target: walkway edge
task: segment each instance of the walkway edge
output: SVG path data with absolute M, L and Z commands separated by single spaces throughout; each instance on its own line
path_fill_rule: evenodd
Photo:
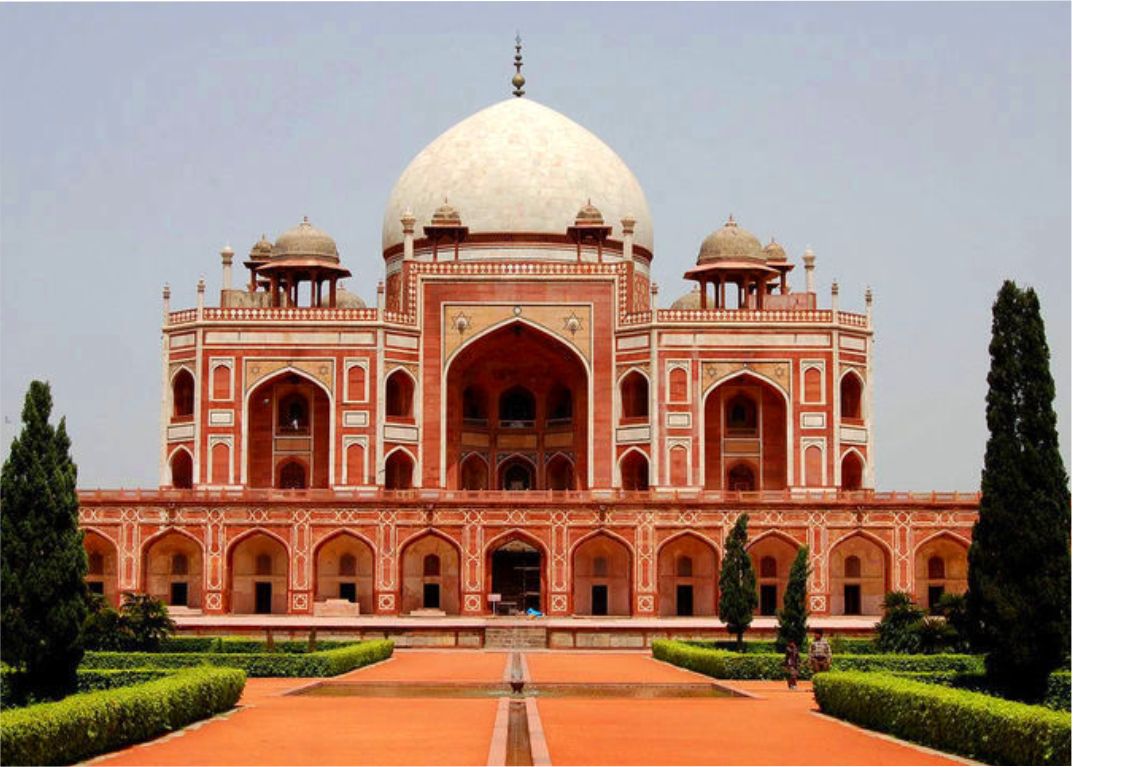
M 489 752 L 486 763 L 488 767 L 501 767 L 505 765 L 507 753 L 510 699 L 506 697 L 500 697 L 490 743 Z
M 962 764 L 982 767 L 985 763 L 972 760 L 966 757 L 956 754 L 939 750 L 871 729 L 859 726 L 847 721 L 820 711 L 815 710 L 808 712 L 815 716 L 827 719 L 865 734 L 896 744 L 904 746 L 932 755 L 946 759 L 956 761 Z
M 527 721 L 529 733 L 531 755 L 533 767 L 551 767 L 551 761 L 549 751 L 539 713 L 536 698 L 526 698 Z

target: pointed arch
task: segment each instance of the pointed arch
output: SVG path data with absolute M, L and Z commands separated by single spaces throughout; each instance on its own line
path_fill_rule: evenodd
M 258 526 L 243 531 L 229 542 L 226 548 L 226 576 L 230 612 L 237 614 L 264 613 L 286 613 L 288 609 L 288 593 L 292 583 L 292 571 L 289 545 L 283 538 L 266 528 Z M 273 554 L 266 554 L 264 550 L 251 549 L 246 557 L 242 550 L 245 546 L 254 544 L 257 538 L 264 538 L 274 550 Z M 270 556 L 270 573 L 260 572 L 257 565 L 262 556 Z
M 194 479 L 195 463 L 194 456 L 190 449 L 183 445 L 179 445 L 171 451 L 167 459 L 167 465 L 169 480 L 169 484 L 178 489 L 192 489 L 194 485 Z
M 469 491 L 486 490 L 490 489 L 490 466 L 485 456 L 478 452 L 469 452 L 460 462 L 459 470 L 460 480 L 460 489 Z
M 781 409 L 783 438 L 778 443 L 783 455 L 784 471 L 778 473 L 778 485 L 784 488 L 794 485 L 794 468 L 793 431 L 791 417 L 793 410 L 793 404 L 789 395 L 778 382 L 757 371 L 745 368 L 725 375 L 705 390 L 699 398 L 699 441 L 703 448 L 703 458 L 699 463 L 700 485 L 706 488 L 708 484 L 709 447 L 708 442 L 708 421 L 707 412 L 710 399 L 727 384 L 744 380 L 759 384 L 776 393 L 781 402 Z M 765 469 L 760 474 L 765 478 L 769 476 Z M 713 428 L 717 434 L 720 428 L 717 423 Z M 721 455 L 718 462 L 722 463 Z
M 657 587 L 659 603 L 659 615 L 664 616 L 710 616 L 715 614 L 718 595 L 718 572 L 721 553 L 718 546 L 705 536 L 693 530 L 682 530 L 668 537 L 657 547 Z
M 334 457 L 336 451 L 332 447 L 335 441 L 335 430 L 337 419 L 337 400 L 334 390 L 311 373 L 289 364 L 282 368 L 245 383 L 246 389 L 242 396 L 241 475 L 248 486 L 263 486 L 252 484 L 256 477 L 250 476 L 250 406 L 253 396 L 266 385 L 290 375 L 294 375 L 313 386 L 327 398 L 328 414 L 327 436 L 319 435 L 319 440 L 326 443 L 325 450 L 312 452 L 309 473 L 314 485 L 317 472 L 316 462 L 326 457 L 326 481 L 329 485 L 335 476 Z M 277 467 L 269 456 L 268 461 L 267 478 L 268 486 L 275 484 Z M 313 442 L 317 441 L 315 414 L 311 412 Z M 269 413 L 272 425 L 269 430 L 271 435 L 277 421 L 276 413 Z M 319 452 L 326 452 L 327 456 L 321 456 Z
M 89 590 L 93 593 L 102 595 L 110 606 L 117 607 L 119 595 L 118 570 L 118 543 L 107 534 L 93 527 L 79 527 L 83 534 L 83 545 L 87 559 L 85 579 Z
M 856 369 L 850 368 L 842 373 L 839 382 L 839 408 L 841 420 L 859 422 L 863 420 L 864 404 L 864 397 L 866 388 L 865 381 Z
M 384 412 L 388 419 L 411 421 L 415 420 L 416 410 L 416 397 L 418 386 L 416 379 L 405 366 L 399 365 L 386 372 L 384 379 Z
M 634 549 L 628 541 L 609 530 L 601 529 L 590 532 L 570 546 L 568 559 L 570 566 L 570 581 L 572 585 L 572 613 L 579 615 L 603 615 L 626 616 L 632 615 L 633 567 L 636 560 Z
M 850 447 L 842 455 L 840 463 L 841 473 L 840 481 L 842 490 L 863 490 L 865 473 L 867 464 L 865 458 L 857 448 Z
M 314 611 L 321 611 L 320 605 L 328 600 L 339 599 L 357 604 L 360 615 L 374 613 L 374 594 L 373 585 L 378 552 L 374 543 L 357 531 L 346 527 L 339 527 L 328 532 L 312 545 L 312 581 L 314 588 Z M 350 557 L 354 567 L 351 573 L 342 571 L 341 564 L 345 556 Z
M 633 446 L 624 450 L 621 454 L 618 464 L 620 475 L 620 486 L 623 490 L 640 491 L 648 490 L 651 476 L 651 461 L 647 453 L 639 447 Z
M 387 452 L 384 458 L 384 487 L 389 490 L 410 489 L 417 485 L 418 462 L 413 454 L 403 446 L 397 446 Z
M 458 614 L 461 610 L 462 547 L 454 538 L 439 530 L 432 528 L 415 533 L 398 547 L 400 612 L 405 614 L 420 610 L 439 610 L 446 614 Z M 427 565 L 432 556 L 438 564 L 438 571 L 434 570 Z
M 833 542 L 827 551 L 826 560 L 830 584 L 830 597 L 831 613 L 839 615 L 873 615 L 881 613 L 884 596 L 890 589 L 892 566 L 892 551 L 889 544 L 867 530 L 857 529 L 843 535 Z M 848 567 L 848 561 L 855 557 L 858 562 L 856 569 Z
M 188 421 L 193 419 L 197 409 L 197 380 L 196 371 L 184 364 L 178 366 L 171 374 L 169 382 L 171 393 L 171 421 Z
M 548 574 L 550 559 L 548 547 L 539 538 L 523 529 L 515 527 L 503 532 L 484 544 L 483 553 L 485 588 L 487 592 L 501 594 L 504 602 L 513 602 L 515 610 L 522 611 L 530 607 L 548 613 L 547 600 Z M 519 541 L 531 547 L 536 552 L 514 551 L 502 551 L 509 543 Z M 537 579 L 528 568 L 537 567 Z
M 783 603 L 791 569 L 801 543 L 780 530 L 767 530 L 750 541 L 746 548 L 754 569 L 759 599 L 757 614 L 765 616 L 775 616 L 779 607 Z M 764 565 L 770 566 L 769 570 L 765 569 Z
M 619 376 L 616 383 L 620 398 L 620 422 L 625 423 L 636 423 L 648 419 L 651 408 L 651 387 L 649 378 L 640 368 L 632 367 Z
M 192 609 L 201 609 L 204 593 L 204 566 L 206 550 L 204 543 L 183 528 L 169 528 L 151 535 L 140 545 L 143 589 L 149 595 L 161 599 L 169 606 Z M 189 550 L 189 555 L 184 562 L 185 568 L 178 567 L 174 561 L 178 554 L 184 554 L 184 550 Z
M 917 544 L 913 551 L 914 592 L 917 604 L 924 609 L 935 612 L 941 596 L 945 594 L 964 594 L 968 587 L 968 550 L 971 542 L 951 531 L 942 530 Z M 933 558 L 941 559 L 941 572 L 933 573 L 930 563 Z

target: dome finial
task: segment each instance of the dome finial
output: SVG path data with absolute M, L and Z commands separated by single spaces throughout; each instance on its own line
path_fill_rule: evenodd
M 520 98 L 525 92 L 523 88 L 526 82 L 525 78 L 521 73 L 521 69 L 523 65 L 521 51 L 522 45 L 521 43 L 520 32 L 517 32 L 515 40 L 515 48 L 514 65 L 516 69 L 516 73 L 512 79 L 512 85 L 514 86 L 513 95 Z

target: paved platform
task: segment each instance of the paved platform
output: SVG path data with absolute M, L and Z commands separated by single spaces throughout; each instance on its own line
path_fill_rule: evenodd
M 710 683 L 712 679 L 659 662 L 645 652 L 525 652 L 523 667 L 538 697 L 528 699 L 529 730 L 535 763 L 639 765 L 832 764 L 960 764 L 968 762 L 895 741 L 818 714 L 808 682 L 794 693 L 778 682 L 727 682 L 759 697 L 654 699 L 541 697 L 540 684 L 649 684 Z M 237 710 L 154 741 L 94 760 L 99 765 L 243 765 L 482 764 L 504 753 L 503 698 L 294 696 L 286 693 L 320 680 L 307 679 L 251 679 Z M 339 677 L 336 681 L 400 683 L 503 683 L 511 657 L 507 652 L 400 650 L 389 660 Z

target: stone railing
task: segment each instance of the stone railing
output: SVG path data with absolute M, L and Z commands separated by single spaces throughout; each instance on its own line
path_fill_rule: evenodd
M 979 492 L 914 492 L 859 490 L 847 491 L 828 488 L 749 492 L 690 489 L 661 489 L 634 491 L 601 489 L 578 491 L 507 491 L 495 490 L 469 491 L 425 488 L 391 490 L 375 488 L 289 490 L 271 489 L 96 489 L 78 491 L 81 504 L 157 503 L 182 502 L 226 502 L 339 503 L 355 501 L 377 503 L 505 504 L 521 508 L 541 503 L 588 504 L 592 505 L 645 503 L 734 504 L 739 505 L 771 503 L 802 505 L 822 504 L 863 505 L 977 505 L 980 498 Z

